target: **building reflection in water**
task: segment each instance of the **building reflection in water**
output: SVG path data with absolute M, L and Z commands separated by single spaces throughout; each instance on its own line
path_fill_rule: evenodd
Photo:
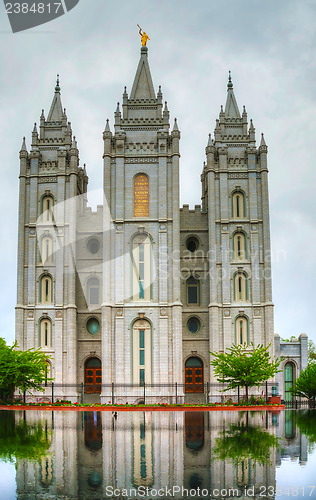
M 283 456 L 299 457 L 302 464 L 307 461 L 307 439 L 299 433 L 291 412 L 271 413 L 256 412 L 247 417 L 245 412 L 118 412 L 117 419 L 109 412 L 34 412 L 23 415 L 16 414 L 14 419 L 24 418 L 30 426 L 39 421 L 51 436 L 51 442 L 47 455 L 33 460 L 25 458 L 17 461 L 17 494 L 19 499 L 34 498 L 41 494 L 51 497 L 66 497 L 70 499 L 106 498 L 106 487 L 125 489 L 144 487 L 155 489 L 176 485 L 190 490 L 198 488 L 212 490 L 230 487 L 242 489 L 254 485 L 259 492 L 260 486 L 275 486 L 275 468 Z M 258 440 L 261 449 L 266 436 L 269 455 L 269 460 L 262 460 L 261 451 L 248 450 L 247 440 Z M 280 448 L 271 447 L 269 437 L 280 436 Z M 238 457 L 238 446 L 241 451 Z

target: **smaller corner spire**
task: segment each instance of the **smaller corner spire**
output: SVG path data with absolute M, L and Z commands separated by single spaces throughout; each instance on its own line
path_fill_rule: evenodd
M 264 134 L 262 132 L 261 137 L 260 147 L 261 146 L 266 146 L 266 143 L 264 138 Z
M 109 119 L 107 119 L 106 121 L 105 130 L 103 131 L 107 132 L 111 132 L 109 124 Z
M 77 149 L 77 145 L 76 136 L 73 136 L 72 146 L 70 146 L 74 149 Z
M 42 109 L 42 114 L 41 112 L 40 120 L 45 120 L 44 109 Z
M 249 130 L 250 132 L 254 132 L 255 130 L 253 123 L 253 121 L 254 120 L 250 119 L 250 125 Z
M 128 97 L 127 88 L 128 87 L 124 86 L 123 98 L 127 98 Z
M 159 85 L 157 96 L 157 98 L 161 98 L 162 96 L 161 85 Z
M 208 145 L 208 147 L 213 146 L 213 141 L 211 135 L 211 134 L 210 132 L 208 139 L 207 147 Z
M 36 122 L 34 123 L 33 134 L 37 134 L 38 133 L 37 130 L 37 126 Z
M 175 118 L 174 121 L 173 131 L 179 131 L 178 125 L 177 122 L 177 118 Z
M 232 89 L 233 87 L 233 85 L 231 75 L 231 71 L 229 70 L 228 82 L 227 86 L 227 90 Z
M 27 138 L 23 137 L 22 145 L 21 147 L 21 151 L 27 151 L 26 143 L 26 139 Z
M 118 101 L 117 104 L 116 113 L 120 113 L 120 104 Z
M 55 92 L 60 93 L 61 87 L 60 89 L 60 85 L 59 74 L 57 74 L 56 82 L 55 91 Z

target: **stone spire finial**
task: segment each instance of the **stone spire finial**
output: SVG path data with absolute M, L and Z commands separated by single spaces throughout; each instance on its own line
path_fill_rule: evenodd
M 109 119 L 107 119 L 106 122 L 105 130 L 103 131 L 107 132 L 111 132 L 109 124 Z
M 37 134 L 37 125 L 38 124 L 34 123 L 33 134 Z
M 211 136 L 211 132 L 209 135 L 207 146 L 212 146 L 213 145 L 213 141 Z
M 56 84 L 55 91 L 56 92 L 58 92 L 59 93 L 61 89 L 60 86 L 59 74 L 57 74 Z
M 76 138 L 77 137 L 73 136 L 72 147 L 73 149 L 77 149 L 77 143 Z
M 179 129 L 178 130 L 177 118 L 174 119 L 174 124 L 173 131 L 178 131 Z
M 127 98 L 128 96 L 127 92 L 127 88 L 128 87 L 124 86 L 123 98 Z
M 120 104 L 118 101 L 117 104 L 116 113 L 120 113 Z
M 253 121 L 254 120 L 250 119 L 250 124 L 249 131 L 253 132 L 254 130 L 255 132 L 254 124 L 253 126 Z
M 261 146 L 266 146 L 266 143 L 264 138 L 264 134 L 262 132 L 261 137 L 260 147 Z
M 42 109 L 42 112 L 40 118 L 41 120 L 45 120 L 44 109 Z
M 26 142 L 26 140 L 24 136 L 23 138 L 21 149 L 21 151 L 27 151 Z
M 229 75 L 228 80 L 227 89 L 233 88 L 232 78 L 231 77 L 231 72 L 229 69 Z

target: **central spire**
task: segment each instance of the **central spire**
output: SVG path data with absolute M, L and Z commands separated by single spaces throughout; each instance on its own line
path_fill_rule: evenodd
M 231 75 L 231 71 L 229 71 L 229 75 L 227 87 L 227 97 L 225 109 L 225 117 L 228 118 L 240 118 L 240 114 L 236 100 L 233 89 L 233 85 Z
M 148 49 L 145 45 L 141 49 L 141 55 L 130 96 L 131 99 L 156 99 L 153 83 L 148 62 Z

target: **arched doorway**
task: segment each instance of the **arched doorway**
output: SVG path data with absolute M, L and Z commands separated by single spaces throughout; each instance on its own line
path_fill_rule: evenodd
M 287 362 L 284 367 L 284 382 L 285 398 L 284 396 L 285 401 L 291 401 L 293 400 L 293 396 L 291 392 L 291 389 L 293 385 L 294 379 L 294 364 L 291 362 Z
M 186 360 L 185 366 L 185 393 L 203 393 L 204 391 L 203 363 L 201 359 L 197 357 L 191 357 Z
M 96 393 L 101 393 L 102 375 L 101 361 L 97 358 L 89 358 L 85 364 L 85 393 L 89 394 Z

